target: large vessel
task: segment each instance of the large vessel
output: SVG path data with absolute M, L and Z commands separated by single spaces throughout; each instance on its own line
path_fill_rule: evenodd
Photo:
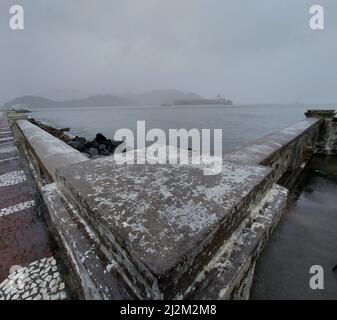
M 234 103 L 230 100 L 225 99 L 221 98 L 218 98 L 220 99 L 196 99 L 182 100 L 178 100 L 174 102 L 174 105 L 231 105 Z

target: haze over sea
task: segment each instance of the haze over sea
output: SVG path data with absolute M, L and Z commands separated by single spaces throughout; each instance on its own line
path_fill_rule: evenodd
M 223 129 L 223 149 L 232 149 L 246 143 L 252 142 L 258 138 L 293 124 L 305 118 L 304 113 L 307 109 L 335 109 L 334 105 L 305 105 L 296 104 L 292 105 L 264 105 L 202 106 L 173 106 L 169 107 L 157 106 L 132 106 L 110 107 L 70 108 L 31 108 L 32 112 L 30 116 L 47 124 L 60 128 L 69 127 L 71 134 L 92 138 L 99 132 L 112 139 L 115 131 L 121 128 L 128 128 L 134 131 L 135 137 L 137 121 L 146 120 L 146 129 L 159 128 L 166 130 L 183 128 L 188 129 L 194 128 L 201 129 Z

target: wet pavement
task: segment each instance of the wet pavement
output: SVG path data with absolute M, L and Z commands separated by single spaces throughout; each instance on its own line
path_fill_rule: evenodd
M 308 171 L 308 177 L 304 180 L 302 191 L 297 201 L 283 217 L 261 256 L 257 264 L 251 299 L 337 299 L 337 194 L 337 157 L 315 156 Z M 312 276 L 309 271 L 312 265 L 319 265 L 323 267 L 324 273 L 324 289 L 311 289 L 309 283 Z
M 38 210 L 39 197 L 27 164 L 24 158 L 20 156 L 15 144 L 8 122 L 4 114 L 0 110 L 0 300 L 7 299 L 54 299 L 65 298 L 64 285 L 58 272 L 56 262 L 53 256 L 53 246 L 44 220 L 41 216 L 41 210 Z

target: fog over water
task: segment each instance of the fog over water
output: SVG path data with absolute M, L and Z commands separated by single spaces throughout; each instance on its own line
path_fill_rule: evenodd
M 218 94 L 230 98 L 238 104 L 269 103 L 316 103 L 337 101 L 337 58 L 337 1 L 333 0 L 183 0 L 102 0 L 98 1 L 86 0 L 19 0 L 25 11 L 25 30 L 15 31 L 9 29 L 9 7 L 19 1 L 9 0 L 0 0 L 0 103 L 25 95 L 38 95 L 56 99 L 80 98 L 95 94 L 116 94 L 124 92 L 142 92 L 157 89 L 177 89 L 187 92 L 195 92 L 205 97 L 213 97 Z M 314 31 L 309 28 L 309 7 L 314 4 L 323 5 L 325 12 L 325 31 Z
M 54 124 L 59 127 L 70 127 L 73 132 L 88 136 L 101 132 L 110 137 L 119 128 L 135 128 L 137 120 L 146 120 L 147 128 L 223 128 L 223 145 L 227 148 L 234 147 L 296 122 L 304 117 L 303 113 L 309 105 L 334 107 L 337 100 L 337 1 L 333 0 L 226 0 L 138 0 L 59 0 L 55 1 L 37 0 L 20 0 L 25 16 L 25 30 L 14 31 L 9 28 L 9 8 L 17 1 L 1 0 L 0 7 L 0 103 L 25 95 L 38 95 L 46 98 L 60 100 L 83 98 L 98 94 L 130 94 L 162 89 L 176 89 L 186 92 L 193 92 L 207 98 L 212 98 L 219 94 L 234 101 L 234 106 L 181 106 L 177 107 L 141 106 L 74 108 L 33 108 L 32 116 Z M 315 4 L 323 5 L 325 16 L 325 30 L 315 31 L 309 27 L 309 7 Z

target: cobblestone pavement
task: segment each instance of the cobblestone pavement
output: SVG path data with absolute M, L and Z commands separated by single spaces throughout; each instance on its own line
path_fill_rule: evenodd
M 0 110 L 0 300 L 15 299 L 25 299 L 29 300 L 36 299 L 66 299 L 65 285 L 58 270 L 58 265 L 54 257 L 47 229 L 43 220 L 39 215 L 36 207 L 37 197 L 33 181 L 28 167 L 24 160 L 19 155 L 7 120 Z

